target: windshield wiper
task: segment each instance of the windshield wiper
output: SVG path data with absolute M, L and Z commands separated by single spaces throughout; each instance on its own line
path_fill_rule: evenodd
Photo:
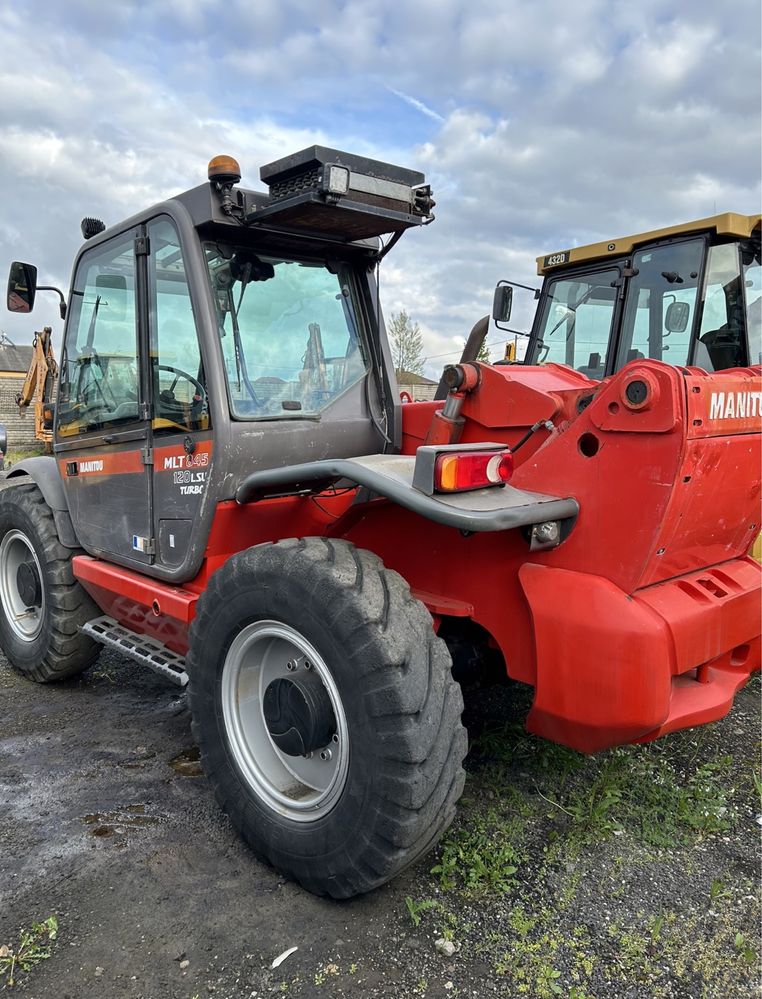
M 228 300 L 232 323 L 237 377 L 239 392 L 242 379 L 248 393 L 255 405 L 260 406 L 258 398 L 249 378 L 247 368 L 245 356 L 242 344 L 238 319 L 238 313 L 240 309 L 245 291 L 248 285 L 251 273 L 251 262 L 246 262 L 241 279 L 241 290 L 237 307 L 235 304 L 232 286 L 228 288 Z

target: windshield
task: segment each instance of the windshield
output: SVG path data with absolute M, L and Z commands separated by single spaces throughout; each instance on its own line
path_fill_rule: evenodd
M 536 345 L 536 363 L 556 362 L 569 365 L 593 378 L 599 379 L 603 376 L 610 335 L 619 275 L 619 269 L 612 268 L 591 273 L 551 281 L 543 306 L 543 313 Z
M 345 265 L 287 260 L 272 256 L 256 255 L 248 248 L 219 243 L 206 243 L 205 253 L 218 315 L 218 325 L 233 414 L 240 418 L 316 415 L 365 375 L 367 366 L 356 323 L 349 268 Z

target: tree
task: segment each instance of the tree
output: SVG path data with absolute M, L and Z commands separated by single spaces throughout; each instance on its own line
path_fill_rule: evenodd
M 399 371 L 404 371 L 421 374 L 425 361 L 423 354 L 423 337 L 418 323 L 413 323 L 404 309 L 396 314 L 392 314 L 388 327 L 388 331 L 392 346 L 392 352 L 395 369 Z

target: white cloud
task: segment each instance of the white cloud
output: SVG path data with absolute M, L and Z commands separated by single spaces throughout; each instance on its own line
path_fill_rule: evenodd
M 473 322 L 489 309 L 494 283 L 503 276 L 533 284 L 536 254 L 727 210 L 760 210 L 760 9 L 755 0 L 737 0 L 731 16 L 711 0 L 642 0 L 637 4 L 599 0 L 533 2 L 420 0 L 413 5 L 386 4 L 371 0 L 256 0 L 170 0 L 161 7 L 125 0 L 116 6 L 82 0 L 55 6 L 51 0 L 30 0 L 23 10 L 6 6 L 0 13 L 0 184 L 5 195 L 0 233 L 0 270 L 15 256 L 37 262 L 44 280 L 66 285 L 83 215 L 97 215 L 110 223 L 204 178 L 207 158 L 223 151 L 239 157 L 247 185 L 258 187 L 258 165 L 318 141 L 426 171 L 438 202 L 435 225 L 406 235 L 382 268 L 382 298 L 387 315 L 404 307 L 423 327 L 429 356 L 457 351 Z M 7 316 L 0 323 L 19 343 L 29 338 L 31 319 Z M 32 317 L 35 327 L 47 320 L 60 328 L 53 299 Z

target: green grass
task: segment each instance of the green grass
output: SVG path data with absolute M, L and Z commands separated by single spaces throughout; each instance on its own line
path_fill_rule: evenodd
M 478 736 L 469 753 L 466 792 L 455 821 L 418 886 L 421 903 L 408 898 L 409 932 L 430 931 L 429 921 L 440 921 L 445 901 L 458 915 L 458 943 L 463 961 L 480 957 L 512 994 L 537 999 L 582 999 L 623 993 L 629 988 L 651 999 L 673 996 L 675 981 L 685 982 L 686 993 L 704 999 L 753 991 L 759 964 L 759 891 L 733 849 L 715 847 L 730 836 L 756 837 L 758 830 L 752 819 L 762 785 L 749 737 L 731 740 L 729 729 L 704 728 L 676 734 L 652 744 L 617 748 L 589 757 L 530 736 L 516 723 L 495 725 Z
M 44 447 L 17 448 L 9 448 L 6 454 L 4 463 L 6 468 L 10 467 L 27 458 L 42 455 L 46 453 Z
M 692 762 L 679 758 L 675 751 L 681 744 L 679 734 L 668 743 L 621 747 L 590 757 L 533 737 L 512 724 L 490 730 L 482 735 L 476 745 L 476 764 L 473 779 L 496 791 L 502 783 L 510 800 L 522 797 L 535 812 L 548 808 L 569 839 L 584 843 L 606 839 L 612 834 L 625 832 L 646 846 L 662 848 L 690 843 L 706 835 L 732 829 L 738 815 L 728 790 L 735 760 L 729 754 L 700 762 L 698 752 Z M 520 782 L 515 786 L 517 768 Z

